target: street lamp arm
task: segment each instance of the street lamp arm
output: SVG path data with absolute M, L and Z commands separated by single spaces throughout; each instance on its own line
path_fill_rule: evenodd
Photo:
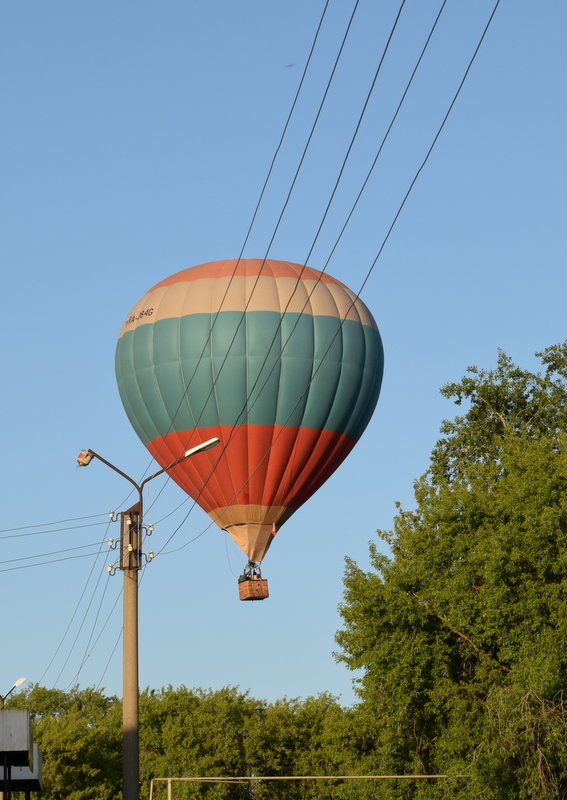
M 186 451 L 184 455 L 178 458 L 166 466 L 144 479 L 140 485 L 140 490 L 151 480 L 163 473 L 168 471 L 178 464 L 198 453 L 211 449 L 220 443 L 219 437 L 215 437 L 199 444 L 187 451 Z
M 175 466 L 182 461 L 185 460 L 186 456 L 182 456 L 165 467 L 159 470 L 146 478 L 142 481 L 140 485 L 141 490 L 147 483 Z
M 97 453 L 91 449 L 87 451 L 87 454 L 99 460 L 111 469 L 120 475 L 132 484 L 140 494 L 141 490 L 141 486 L 136 483 L 132 478 L 113 464 Z
M 169 464 L 146 478 L 139 484 L 128 475 L 106 459 L 91 449 L 81 451 L 77 459 L 79 466 L 87 466 L 93 457 L 99 460 L 128 481 L 133 485 L 141 496 L 143 488 L 147 483 L 175 466 L 185 460 L 198 453 L 211 449 L 220 443 L 218 436 L 199 444 L 185 452 L 186 453 Z

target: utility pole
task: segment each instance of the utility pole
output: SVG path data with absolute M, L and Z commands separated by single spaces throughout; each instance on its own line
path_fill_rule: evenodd
M 121 515 L 120 548 L 120 568 L 123 572 L 124 579 L 123 588 L 123 800 L 138 800 L 140 780 L 139 771 L 139 686 L 138 663 L 138 572 L 141 568 L 143 531 L 142 526 L 142 493 L 140 489 L 139 494 L 139 502 Z
M 120 548 L 120 567 L 124 575 L 123 600 L 123 680 L 122 751 L 123 800 L 139 800 L 140 777 L 139 756 L 139 707 L 138 644 L 138 573 L 142 565 L 143 518 L 143 489 L 147 483 L 193 455 L 210 449 L 220 443 L 220 438 L 214 437 L 186 451 L 184 455 L 146 478 L 140 484 L 93 450 L 82 450 L 77 457 L 78 466 L 88 466 L 94 457 L 124 478 L 134 486 L 138 495 L 138 502 L 128 510 L 121 513 Z

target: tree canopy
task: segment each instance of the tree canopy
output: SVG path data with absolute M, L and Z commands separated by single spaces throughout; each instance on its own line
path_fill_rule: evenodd
M 363 670 L 357 686 L 361 701 L 359 712 L 373 729 L 373 739 L 366 755 L 379 771 L 464 775 L 451 781 L 382 787 L 382 797 L 540 798 L 567 797 L 566 709 L 565 700 L 567 609 L 567 347 L 565 343 L 538 354 L 545 369 L 542 374 L 522 370 L 501 352 L 495 370 L 486 371 L 471 367 L 462 381 L 443 387 L 443 395 L 469 407 L 464 414 L 442 424 L 442 437 L 433 449 L 429 470 L 415 483 L 416 510 L 398 510 L 393 531 L 378 531 L 390 554 L 371 543 L 371 570 L 365 573 L 349 560 L 345 579 L 344 628 L 337 636 L 342 659 L 350 668 Z
M 157 777 L 281 776 L 305 774 L 334 774 L 348 758 L 348 731 L 340 725 L 349 714 L 327 693 L 301 700 L 284 698 L 273 703 L 253 699 L 248 693 L 229 687 L 216 691 L 169 686 L 158 691 L 146 689 L 140 696 L 140 745 L 142 797 L 148 797 L 150 780 Z M 32 712 L 33 736 L 43 754 L 44 800 L 118 800 L 121 796 L 121 702 L 93 689 L 64 691 L 34 686 L 10 699 L 10 706 L 24 708 Z M 174 799 L 204 798 L 208 800 L 282 798 L 318 798 L 327 796 L 321 787 L 298 782 L 282 783 L 180 783 L 175 785 Z M 166 798 L 166 784 L 158 784 L 155 797 Z

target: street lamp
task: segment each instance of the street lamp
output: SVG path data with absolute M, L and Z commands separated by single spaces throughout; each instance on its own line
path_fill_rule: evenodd
M 219 437 L 214 437 L 191 448 L 182 456 L 146 478 L 139 484 L 133 479 L 110 462 L 91 449 L 81 451 L 77 458 L 78 466 L 88 466 L 94 457 L 131 483 L 138 492 L 138 503 L 121 514 L 121 549 L 120 566 L 124 574 L 123 609 L 123 741 L 122 747 L 123 759 L 123 800 L 139 800 L 139 721 L 138 716 L 139 694 L 138 669 L 138 572 L 141 567 L 142 557 L 141 553 L 143 524 L 143 489 L 147 483 L 192 456 L 215 447 L 220 441 Z
M 27 679 L 23 677 L 16 680 L 13 684 L 9 691 L 4 695 L 0 695 L 0 699 L 2 703 L 2 710 L 5 706 L 5 702 L 8 697 L 15 689 L 19 687 L 25 683 Z

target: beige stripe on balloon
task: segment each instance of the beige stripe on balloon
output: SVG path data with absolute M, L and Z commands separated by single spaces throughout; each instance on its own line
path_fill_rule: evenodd
M 187 315 L 220 311 L 269 311 L 312 314 L 351 320 L 376 328 L 376 322 L 364 304 L 358 300 L 353 292 L 342 285 L 306 280 L 299 281 L 295 278 L 276 278 L 265 276 L 238 277 L 224 276 L 219 278 L 209 278 L 162 287 L 146 294 L 132 309 L 120 331 L 120 336 L 142 325 L 169 318 L 178 318 Z

